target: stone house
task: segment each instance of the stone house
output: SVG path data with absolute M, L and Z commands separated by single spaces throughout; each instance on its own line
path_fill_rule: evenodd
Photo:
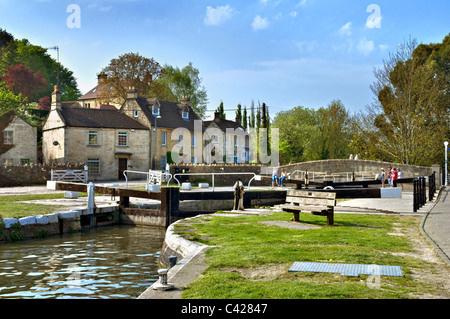
M 111 86 L 107 84 L 107 76 L 104 72 L 97 75 L 98 80 L 98 84 L 92 89 L 78 99 L 77 102 L 80 106 L 84 108 L 103 109 L 113 109 L 114 106 L 118 110 L 121 106 L 120 99 L 119 99 L 111 94 L 112 90 Z
M 56 86 L 52 96 L 52 103 L 51 110 L 43 126 L 43 155 L 45 164 L 56 163 L 84 163 L 88 166 L 89 180 L 115 180 L 124 178 L 123 171 L 127 170 L 147 171 L 150 167 L 150 129 L 117 110 L 107 109 L 96 109 L 62 106 L 59 91 Z
M 220 162 L 220 158 L 221 156 L 224 163 L 249 163 L 250 149 L 249 143 L 250 139 L 250 135 L 241 124 L 240 118 L 236 116 L 236 121 L 232 121 L 221 118 L 219 112 L 215 112 L 214 118 L 213 120 L 204 122 L 205 129 L 205 133 L 211 137 L 211 141 L 207 146 L 207 147 L 216 149 L 213 151 L 208 149 L 206 153 L 211 155 L 204 160 L 208 163 Z
M 181 103 L 162 101 L 155 98 L 147 98 L 139 97 L 136 89 L 129 89 L 126 100 L 120 109 L 121 112 L 129 117 L 134 119 L 151 130 L 151 141 L 152 146 L 150 150 L 151 158 L 151 165 L 152 169 L 161 170 L 165 170 L 168 163 L 202 163 L 203 153 L 203 137 L 204 127 L 201 118 L 197 115 L 189 104 L 189 98 L 183 98 Z
M 37 127 L 32 126 L 20 117 L 11 109 L 0 116 L 0 164 L 4 165 L 13 164 L 33 164 L 37 162 Z

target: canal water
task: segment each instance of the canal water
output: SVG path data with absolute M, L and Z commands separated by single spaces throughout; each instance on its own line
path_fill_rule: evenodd
M 136 298 L 157 280 L 158 260 L 165 236 L 165 229 L 160 227 L 144 227 L 119 226 L 115 227 L 98 228 L 78 233 L 42 239 L 4 244 L 0 244 L 0 299 L 28 299 L 32 298 L 59 299 L 65 298 L 114 299 L 131 299 Z

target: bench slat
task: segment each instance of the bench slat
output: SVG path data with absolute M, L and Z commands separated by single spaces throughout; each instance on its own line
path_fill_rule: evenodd
M 328 199 L 308 198 L 303 198 L 287 196 L 286 199 L 286 203 L 293 204 L 308 205 L 329 206 L 335 206 L 336 201 L 333 199 Z
M 335 199 L 336 197 L 336 193 L 332 192 L 317 192 L 305 190 L 288 190 L 287 192 L 287 196 L 296 197 L 318 198 L 329 199 Z

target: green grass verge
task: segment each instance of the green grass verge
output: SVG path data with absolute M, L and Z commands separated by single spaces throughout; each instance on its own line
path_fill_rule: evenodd
M 208 269 L 203 274 L 183 291 L 183 298 L 224 299 L 248 299 L 333 298 L 342 299 L 355 298 L 384 299 L 413 298 L 426 294 L 433 294 L 436 287 L 421 283 L 414 279 L 412 274 L 425 270 L 432 271 L 436 265 L 414 257 L 414 250 L 409 237 L 404 234 L 417 233 L 421 218 L 413 216 L 390 216 L 351 214 L 339 214 L 335 216 L 335 227 L 326 227 L 326 218 L 309 214 L 301 214 L 302 223 L 323 226 L 317 229 L 299 230 L 265 225 L 262 221 L 290 221 L 293 214 L 275 213 L 268 216 L 233 217 L 205 216 L 199 219 L 186 220 L 177 225 L 176 232 L 188 239 L 215 246 L 206 252 Z M 388 265 L 397 265 L 402 267 L 403 277 L 380 277 L 380 284 L 376 289 L 369 283 L 375 278 L 365 275 L 358 277 L 348 277 L 337 274 L 318 274 L 287 271 L 295 261 Z M 399 229 L 405 233 L 401 236 L 398 235 Z
M 59 199 L 64 198 L 64 194 L 38 194 L 36 195 L 26 195 L 4 196 L 0 196 L 0 216 L 3 218 L 19 218 L 38 215 L 43 215 L 52 213 L 64 206 L 23 203 L 23 201 L 39 200 L 48 199 Z M 80 193 L 79 196 L 86 196 L 86 194 Z

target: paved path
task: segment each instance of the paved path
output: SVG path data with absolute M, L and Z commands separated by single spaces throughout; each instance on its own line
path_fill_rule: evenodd
M 430 240 L 438 252 L 447 263 L 450 264 L 450 194 L 449 196 L 450 187 L 448 187 L 442 191 L 439 200 L 427 216 L 423 224 L 423 230 Z

